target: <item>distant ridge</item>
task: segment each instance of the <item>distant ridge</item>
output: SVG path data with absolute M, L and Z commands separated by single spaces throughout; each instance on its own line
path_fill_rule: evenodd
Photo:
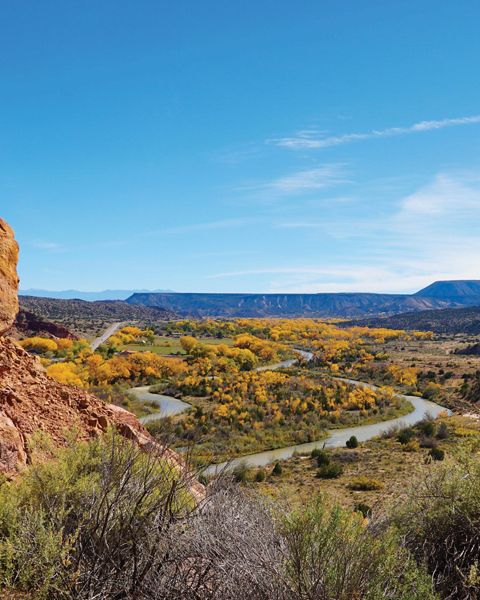
M 456 298 L 475 297 L 480 299 L 480 280 L 447 280 L 445 281 L 437 281 L 416 293 L 415 296 L 438 298 Z
M 360 293 L 302 294 L 216 294 L 174 293 L 148 294 L 136 293 L 126 300 L 129 304 L 161 308 L 165 308 L 183 316 L 204 317 L 210 316 L 229 317 L 314 317 L 322 318 L 331 317 L 357 317 L 382 314 L 387 315 L 410 311 L 424 310 L 447 307 L 452 305 L 442 299 L 432 299 L 414 296 Z
M 119 321 L 138 320 L 148 322 L 171 319 L 177 316 L 170 311 L 159 307 L 134 306 L 120 300 L 108 301 L 87 301 L 76 299 L 63 299 L 26 296 L 19 296 L 20 308 L 32 312 L 39 317 L 61 323 L 78 319 L 85 319 L 90 320 L 99 319 Z
M 151 291 L 151 290 L 142 289 L 136 290 L 113 290 L 91 291 L 67 290 L 55 291 L 40 289 L 31 289 L 21 290 L 18 293 L 23 296 L 30 296 L 57 299 L 76 299 L 88 301 L 109 300 L 124 300 L 135 293 L 152 293 L 171 292 L 171 290 L 164 290 L 160 289 Z
M 312 317 L 323 318 L 334 317 L 353 318 L 371 316 L 388 316 L 408 312 L 415 312 L 428 310 L 480 305 L 480 281 L 467 281 L 437 282 L 414 294 L 338 293 L 298 294 L 263 294 L 179 293 L 135 293 L 125 301 L 130 304 L 168 309 L 180 315 L 198 317 Z

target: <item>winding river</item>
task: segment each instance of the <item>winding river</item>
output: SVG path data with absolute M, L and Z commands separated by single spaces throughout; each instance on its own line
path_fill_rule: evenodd
M 226 469 L 230 470 L 241 464 L 245 464 L 249 467 L 261 467 L 277 461 L 285 460 L 291 457 L 296 453 L 310 453 L 314 448 L 329 447 L 343 447 L 348 439 L 353 435 L 360 441 L 366 441 L 387 431 L 394 426 L 403 426 L 414 425 L 428 415 L 434 418 L 441 413 L 452 414 L 449 410 L 433 402 L 420 397 L 397 394 L 413 405 L 413 411 L 404 416 L 372 424 L 329 430 L 327 437 L 311 442 L 245 455 L 224 463 L 214 464 L 205 469 L 204 473 L 208 475 L 217 473 Z M 132 388 L 130 391 L 137 399 L 146 403 L 153 403 L 161 410 L 140 418 L 140 422 L 144 424 L 169 416 L 173 416 L 181 413 L 188 409 L 191 405 L 179 399 L 149 392 L 149 386 Z M 272 370 L 292 366 L 298 361 L 294 358 L 273 365 L 258 367 L 257 371 Z M 375 385 L 344 378 L 338 378 L 339 380 L 352 385 L 378 389 Z M 312 353 L 296 349 L 298 353 L 308 361 L 313 357 Z

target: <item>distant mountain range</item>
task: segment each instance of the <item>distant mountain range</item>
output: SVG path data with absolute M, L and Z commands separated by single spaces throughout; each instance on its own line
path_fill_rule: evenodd
M 152 293 L 173 292 L 170 290 L 163 290 L 159 289 L 154 291 L 143 289 L 135 290 L 115 290 L 91 291 L 68 290 L 56 291 L 29 288 L 31 289 L 21 290 L 18 293 L 23 296 L 29 296 L 58 299 L 78 299 L 87 301 L 110 300 L 125 300 L 133 294 L 136 293 Z
M 437 281 L 416 293 L 415 296 L 420 296 L 436 298 L 461 298 L 465 299 L 470 298 L 480 298 L 480 280 L 452 280 L 450 281 Z
M 203 317 L 207 316 L 230 317 L 314 317 L 322 318 L 337 317 L 357 319 L 367 317 L 388 317 L 405 313 L 417 314 L 421 311 L 435 311 L 445 309 L 480 306 L 480 280 L 460 280 L 456 281 L 438 281 L 413 294 L 334 293 L 303 294 L 177 293 L 167 290 L 109 290 L 94 292 L 84 292 L 76 290 L 53 291 L 29 289 L 21 292 L 26 305 L 29 297 L 35 296 L 32 300 L 32 304 L 38 304 L 41 298 L 65 300 L 102 301 L 116 301 L 115 311 L 119 311 L 119 304 L 140 306 L 166 310 L 182 316 Z
M 130 304 L 168 309 L 180 315 L 199 317 L 209 316 L 230 317 L 342 317 L 350 318 L 374 315 L 386 316 L 409 312 L 480 305 L 480 280 L 438 281 L 414 294 L 330 293 L 308 294 L 229 294 L 207 293 L 135 292 L 125 301 Z

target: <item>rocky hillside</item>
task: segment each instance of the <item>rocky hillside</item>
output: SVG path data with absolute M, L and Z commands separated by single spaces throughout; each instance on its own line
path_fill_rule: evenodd
M 47 320 L 29 311 L 20 309 L 12 327 L 8 332 L 8 336 L 14 339 L 22 339 L 28 337 L 38 336 L 48 338 L 60 338 L 77 339 L 77 336 L 67 328 L 59 324 Z
M 134 322 L 143 328 L 150 327 L 155 328 L 159 323 L 177 317 L 171 310 L 161 308 L 131 305 L 123 301 L 99 301 L 67 300 L 28 296 L 19 296 L 20 308 L 31 313 L 45 320 L 53 322 L 73 332 L 80 337 L 95 338 L 113 322 Z
M 81 439 L 86 439 L 105 431 L 110 426 L 116 427 L 119 432 L 143 445 L 150 443 L 150 437 L 132 414 L 114 405 L 107 405 L 91 394 L 73 387 L 62 385 L 47 377 L 38 359 L 31 356 L 10 339 L 0 338 L 0 473 L 10 473 L 27 464 L 29 458 L 28 441 L 31 435 L 38 431 L 46 432 L 58 445 L 67 442 L 68 431 L 77 430 Z
M 358 293 L 287 294 L 230 294 L 174 293 L 136 293 L 126 300 L 129 304 L 168 309 L 182 316 L 202 317 L 207 316 L 232 317 L 357 317 L 376 314 L 390 315 L 413 310 L 417 311 L 435 308 L 444 308 L 452 305 L 449 301 L 439 298 L 418 297 L 411 295 L 401 295 Z M 461 305 L 458 301 L 454 305 Z
M 54 321 L 60 321 L 82 319 L 117 321 L 140 320 L 150 321 L 167 320 L 175 317 L 174 313 L 168 309 L 160 307 L 135 306 L 120 300 L 106 301 L 64 300 L 30 296 L 19 296 L 20 308 L 30 311 L 43 318 Z
M 2 335 L 0 339 L 0 473 L 13 474 L 29 462 L 29 439 L 36 431 L 46 432 L 56 444 L 65 444 L 70 431 L 76 430 L 80 439 L 87 439 L 113 427 L 121 434 L 146 447 L 154 443 L 151 437 L 132 414 L 116 406 L 106 404 L 88 392 L 58 383 L 48 377 L 38 359 L 30 355 L 12 340 Z M 3 334 L 13 325 L 18 309 L 17 295 L 18 281 L 16 270 L 18 250 L 11 228 L 0 219 L 0 330 Z M 172 451 L 170 459 L 178 465 L 182 463 Z

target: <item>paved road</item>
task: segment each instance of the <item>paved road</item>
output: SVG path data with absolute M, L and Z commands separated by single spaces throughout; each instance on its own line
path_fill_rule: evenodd
M 94 351 L 102 344 L 120 328 L 124 324 L 121 322 L 117 322 L 119 323 L 114 323 L 107 328 L 103 334 L 92 341 L 91 346 L 92 350 Z

